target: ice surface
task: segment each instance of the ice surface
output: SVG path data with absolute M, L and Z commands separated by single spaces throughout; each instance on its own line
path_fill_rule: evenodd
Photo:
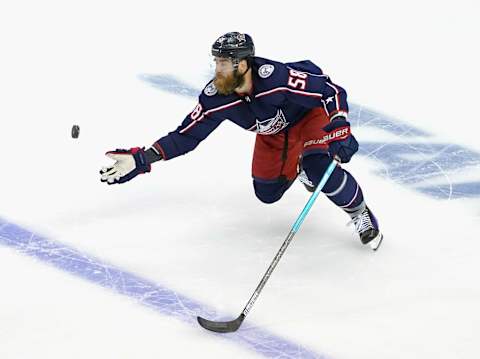
M 48 1 L 3 2 L 0 6 L 0 31 L 2 38 L 0 104 L 0 244 L 0 358 L 185 358 L 198 357 L 221 358 L 271 357 L 276 358 L 472 358 L 480 356 L 477 342 L 480 323 L 479 243 L 480 223 L 480 147 L 478 143 L 477 86 L 479 82 L 478 3 L 467 0 L 453 2 L 305 2 L 289 8 L 272 1 L 239 3 L 236 12 L 220 1 L 170 3 L 168 13 L 163 3 L 143 2 L 128 3 L 88 1 L 75 3 Z M 360 153 L 345 167 L 358 179 L 386 237 L 377 253 L 363 247 L 345 224 L 349 219 L 323 198 L 318 199 L 238 333 L 226 336 L 206 332 L 195 323 L 195 315 L 230 319 L 238 316 L 308 198 L 303 186 L 295 183 L 280 202 L 267 206 L 254 199 L 250 175 L 253 135 L 225 122 L 190 155 L 155 165 L 152 172 L 122 186 L 106 186 L 99 182 L 98 168 L 109 163 L 103 152 L 118 147 L 146 146 L 176 127 L 195 105 L 195 96 L 209 75 L 209 46 L 219 34 L 233 30 L 247 31 L 254 37 L 258 55 L 283 61 L 311 59 L 350 93 L 350 118 L 361 145 Z M 73 123 L 83 128 L 78 140 L 69 136 Z
M 200 316 L 217 319 L 222 319 L 214 310 L 204 305 L 171 290 L 114 267 L 88 255 L 64 245 L 38 236 L 11 223 L 5 222 L 0 219 L 0 244 L 14 248 L 19 253 L 31 256 L 43 262 L 69 273 L 133 299 L 139 304 L 149 307 L 164 315 L 171 316 L 198 328 L 196 316 Z M 324 357 L 285 339 L 279 337 L 261 328 L 255 327 L 247 323 L 235 333 L 224 337 L 268 358 L 291 357 L 318 358 Z

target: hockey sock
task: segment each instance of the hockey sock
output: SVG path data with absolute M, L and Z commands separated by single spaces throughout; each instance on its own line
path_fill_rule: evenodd
M 353 176 L 347 171 L 337 166 L 322 190 L 329 199 L 339 207 L 349 214 L 353 218 L 365 209 L 365 204 L 362 191 L 359 185 Z M 322 154 L 316 154 L 307 156 L 303 158 L 302 166 L 310 181 L 317 186 L 330 161 L 329 157 Z

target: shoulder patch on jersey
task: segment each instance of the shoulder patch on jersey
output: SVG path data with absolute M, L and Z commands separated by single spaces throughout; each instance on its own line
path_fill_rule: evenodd
M 209 84 L 208 84 L 204 90 L 205 95 L 210 96 L 212 96 L 216 94 L 217 93 L 217 89 L 213 81 Z
M 265 64 L 259 67 L 258 73 L 261 78 L 268 78 L 273 72 L 275 68 L 274 65 L 270 64 Z

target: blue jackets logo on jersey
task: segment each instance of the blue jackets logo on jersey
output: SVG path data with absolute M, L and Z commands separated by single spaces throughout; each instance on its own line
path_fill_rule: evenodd
M 251 128 L 249 130 L 257 133 L 261 135 L 272 135 L 278 133 L 290 124 L 286 120 L 284 113 L 279 109 L 274 117 L 263 121 L 256 120 L 256 124 Z

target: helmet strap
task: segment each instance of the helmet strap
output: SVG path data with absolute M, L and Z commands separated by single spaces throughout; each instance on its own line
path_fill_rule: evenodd
M 250 69 L 251 67 L 251 63 L 250 58 L 241 59 L 236 58 L 232 58 L 232 62 L 234 70 L 238 70 L 238 67 L 241 60 L 245 60 L 247 61 L 247 68 L 243 74 L 242 75 L 242 76 L 246 74 Z

